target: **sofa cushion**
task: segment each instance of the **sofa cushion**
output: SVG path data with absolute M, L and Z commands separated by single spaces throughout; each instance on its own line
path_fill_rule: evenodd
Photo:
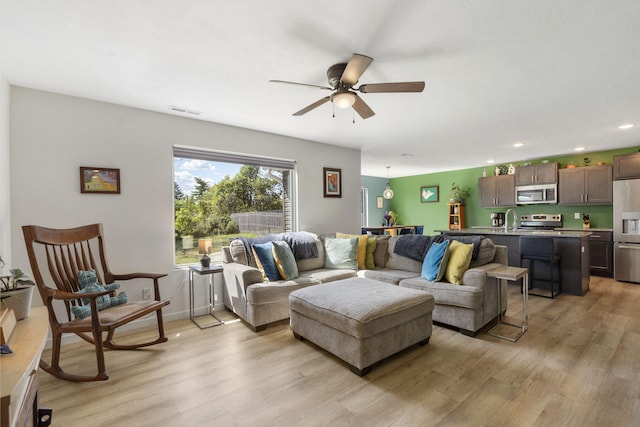
M 473 244 L 472 259 L 477 259 L 479 252 L 480 247 L 483 237 L 479 235 L 475 236 L 446 235 L 445 238 L 448 240 L 454 240 L 466 244 Z
M 449 252 L 448 248 L 449 242 L 446 241 L 441 243 L 433 243 L 428 250 L 423 263 L 421 275 L 424 279 L 431 281 L 440 281 L 445 274 L 449 256 Z
M 396 269 L 394 270 L 404 270 L 406 271 L 420 274 L 422 269 L 422 261 L 416 261 L 406 257 L 399 255 L 394 252 L 396 244 L 398 240 L 398 236 L 394 236 L 388 240 L 388 258 L 384 268 Z
M 294 255 L 288 243 L 281 241 L 274 241 L 272 249 L 275 263 L 282 279 L 287 280 L 295 279 L 298 275 L 298 270 Z
M 462 282 L 462 277 L 469 267 L 473 249 L 473 244 L 464 244 L 454 240 L 450 244 L 450 253 L 445 276 L 446 281 L 459 286 Z
M 475 310 L 482 306 L 483 298 L 483 290 L 477 287 L 462 285 L 456 285 L 444 282 L 430 282 L 420 277 L 401 280 L 399 284 L 400 287 L 410 288 L 424 291 L 430 293 L 434 298 L 435 304 L 440 305 L 447 305 L 463 307 Z
M 266 243 L 258 244 L 254 244 L 251 246 L 255 260 L 262 274 L 265 281 L 276 281 L 281 279 L 280 275 L 273 256 L 273 245 L 271 241 Z
M 357 269 L 356 255 L 357 256 L 358 239 L 356 238 L 349 239 L 333 238 L 329 237 L 325 239 L 325 268 L 350 269 Z
M 356 275 L 356 269 L 317 269 L 315 270 L 301 272 L 299 278 L 307 278 L 314 281 L 318 283 L 325 283 L 348 278 L 355 277 Z
M 325 262 L 325 253 L 324 244 L 322 240 L 318 239 L 316 242 L 316 245 L 318 253 L 318 258 L 312 258 L 297 260 L 297 265 L 299 273 L 303 271 L 319 269 L 320 268 L 324 268 Z
M 346 239 L 354 238 L 358 238 L 357 253 L 357 258 L 356 256 L 357 264 L 358 269 L 365 269 L 366 267 L 365 263 L 368 238 L 368 235 L 360 235 L 348 234 L 337 232 L 336 234 L 336 238 L 348 238 Z
M 383 268 L 384 269 L 365 270 L 361 270 L 357 272 L 357 276 L 360 277 L 368 278 L 396 285 L 402 280 L 408 278 L 419 277 L 419 273 L 402 270 L 398 270 Z
M 490 238 L 483 238 L 480 243 L 477 258 L 472 258 L 470 265 L 470 268 L 481 266 L 487 264 L 491 262 L 495 256 L 496 250 L 495 244 L 493 242 Z
M 376 268 L 384 268 L 388 258 L 388 242 L 391 236 L 386 235 L 376 236 L 377 241 L 376 248 L 374 254 L 374 260 Z

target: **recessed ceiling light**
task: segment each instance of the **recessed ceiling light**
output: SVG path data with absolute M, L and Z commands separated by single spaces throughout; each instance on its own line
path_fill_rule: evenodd
M 587 148 L 583 146 L 579 146 L 581 147 L 577 147 L 573 150 L 576 151 L 583 151 Z
M 634 124 L 624 124 L 617 127 L 620 129 L 629 129 L 635 126 Z
M 493 159 L 489 159 L 488 161 L 487 159 L 487 163 L 491 164 L 495 162 Z
M 514 142 L 513 147 L 521 147 L 525 145 L 523 142 L 519 142 L 519 141 L 515 143 Z

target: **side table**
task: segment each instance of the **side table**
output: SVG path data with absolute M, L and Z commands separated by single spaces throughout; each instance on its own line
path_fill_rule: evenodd
M 215 309 L 214 305 L 215 301 L 214 285 L 215 281 L 215 273 L 219 273 L 223 270 L 221 265 L 212 265 L 208 267 L 203 267 L 200 265 L 191 265 L 189 268 L 189 283 L 190 305 L 190 320 L 201 329 L 203 329 L 224 324 L 224 321 L 215 316 Z M 194 274 L 203 275 L 210 275 L 208 294 L 209 310 L 208 314 L 214 318 L 218 323 L 203 325 L 198 322 L 195 315 L 194 290 Z
M 498 293 L 498 305 L 499 309 L 498 322 L 486 334 L 513 342 L 516 342 L 528 329 L 528 281 L 529 277 L 528 272 L 528 268 L 515 267 L 509 266 L 502 266 L 487 272 L 487 277 L 496 278 L 500 280 L 499 284 L 503 280 L 512 281 L 516 281 L 522 278 L 523 314 L 523 319 L 521 325 L 510 323 L 503 321 L 502 312 L 502 298 L 501 286 L 499 286 Z M 500 325 L 506 325 L 520 329 L 519 333 L 513 338 L 504 336 L 494 332 Z

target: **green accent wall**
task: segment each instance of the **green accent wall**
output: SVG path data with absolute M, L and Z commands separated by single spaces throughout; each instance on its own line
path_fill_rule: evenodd
M 400 214 L 400 224 L 417 225 L 425 225 L 424 234 L 436 234 L 434 230 L 448 229 L 448 212 L 449 192 L 452 183 L 470 186 L 472 195 L 465 201 L 466 226 L 490 226 L 490 212 L 506 212 L 508 208 L 480 208 L 478 198 L 478 179 L 486 168 L 487 176 L 493 176 L 495 167 L 500 165 L 494 165 L 483 167 L 398 178 L 394 178 L 390 180 L 395 197 L 388 202 L 388 208 Z M 613 228 L 613 205 L 593 206 L 530 205 L 514 207 L 517 215 L 532 213 L 562 213 L 564 227 L 582 227 L 582 219 L 574 219 L 574 213 L 587 214 L 591 217 L 591 228 Z M 559 167 L 564 168 L 570 161 L 579 167 L 583 165 L 583 160 L 586 156 L 591 160 L 590 165 L 595 165 L 599 162 L 612 163 L 614 155 L 639 151 L 640 147 L 629 148 L 598 152 L 580 153 L 573 155 L 557 157 L 546 157 L 532 160 L 528 159 L 513 163 L 515 167 L 521 165 L 526 161 L 536 164 L 544 160 L 559 162 Z M 439 202 L 421 203 L 419 191 L 422 186 L 439 186 Z M 373 210 L 370 209 L 370 224 L 373 224 L 371 213 L 376 211 L 374 194 L 369 188 L 370 204 L 373 197 Z M 381 194 L 387 179 L 366 177 L 383 182 Z M 372 183 L 378 181 L 366 181 Z M 363 187 L 365 182 L 363 176 Z

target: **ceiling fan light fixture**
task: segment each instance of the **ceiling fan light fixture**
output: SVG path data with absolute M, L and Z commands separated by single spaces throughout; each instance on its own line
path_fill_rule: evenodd
M 336 94 L 332 96 L 332 101 L 334 105 L 338 108 L 343 109 L 351 108 L 356 100 L 356 95 L 350 92 L 342 92 Z

